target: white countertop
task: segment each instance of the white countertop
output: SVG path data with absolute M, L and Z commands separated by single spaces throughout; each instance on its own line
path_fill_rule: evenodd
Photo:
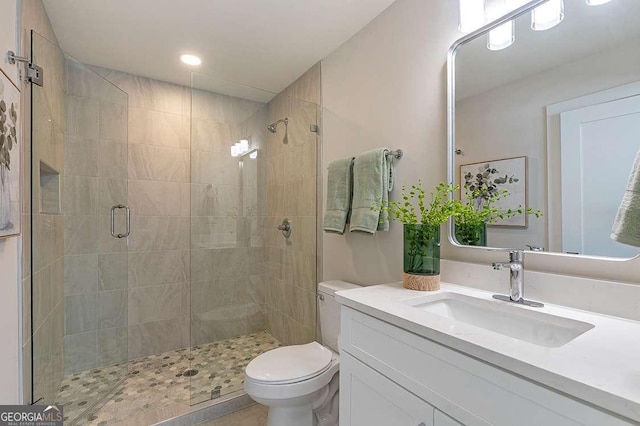
M 459 351 L 599 407 L 640 422 L 640 322 L 549 304 L 541 308 L 532 308 L 519 305 L 515 306 L 590 323 L 596 326 L 563 346 L 551 348 L 540 346 L 422 311 L 404 303 L 408 300 L 440 292 L 452 292 L 492 301 L 492 293 L 442 282 L 439 292 L 421 292 L 404 289 L 401 283 L 393 283 L 336 292 L 337 302 Z

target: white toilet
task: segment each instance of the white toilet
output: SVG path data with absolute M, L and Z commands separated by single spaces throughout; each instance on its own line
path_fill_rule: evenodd
M 329 281 L 318 284 L 318 304 L 321 334 L 320 339 L 323 345 L 316 342 L 302 345 L 295 345 L 278 348 L 262 354 L 251 361 L 246 367 L 244 387 L 248 395 L 257 402 L 269 407 L 267 426 L 338 426 L 338 401 L 339 369 L 338 338 L 340 330 L 340 305 L 334 300 L 335 291 L 357 288 L 357 285 L 339 281 Z

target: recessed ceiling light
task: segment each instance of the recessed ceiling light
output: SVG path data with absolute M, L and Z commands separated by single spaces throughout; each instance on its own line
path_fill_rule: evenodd
M 187 65 L 196 66 L 201 64 L 201 59 L 197 56 L 189 54 L 184 54 L 180 56 L 181 61 Z

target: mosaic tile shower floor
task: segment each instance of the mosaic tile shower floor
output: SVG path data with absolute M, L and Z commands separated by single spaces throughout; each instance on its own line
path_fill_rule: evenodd
M 198 404 L 243 389 L 244 369 L 251 359 L 262 353 L 279 346 L 279 342 L 265 331 L 221 341 L 146 357 L 123 364 L 83 372 L 65 377 L 58 394 L 56 403 L 64 405 L 65 420 L 69 420 L 70 424 L 95 425 L 131 424 L 131 420 L 149 411 L 174 404 Z M 112 388 L 108 399 L 97 406 L 97 410 L 88 410 L 92 402 Z

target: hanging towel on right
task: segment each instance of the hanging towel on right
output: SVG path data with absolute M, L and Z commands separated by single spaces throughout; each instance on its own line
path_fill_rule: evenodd
M 387 205 L 389 197 L 389 193 L 393 188 L 393 161 L 387 154 L 391 151 L 385 148 L 379 148 L 363 153 L 355 158 L 353 171 L 354 175 L 354 182 L 350 231 L 373 234 L 377 231 L 389 231 L 389 218 L 387 212 L 371 208 L 374 206 Z
M 626 191 L 616 216 L 612 230 L 611 238 L 621 243 L 630 245 L 640 247 L 640 150 L 636 157 L 629 179 Z

